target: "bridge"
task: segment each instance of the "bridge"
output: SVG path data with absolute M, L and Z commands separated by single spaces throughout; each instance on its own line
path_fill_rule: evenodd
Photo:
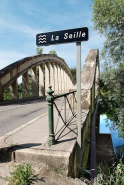
M 89 174 L 90 174 L 93 179 L 95 175 L 95 151 L 96 143 L 95 139 L 96 135 L 95 126 L 99 127 L 99 119 L 96 118 L 98 105 L 99 89 L 97 84 L 99 76 L 99 54 L 97 49 L 91 49 L 89 52 L 84 65 L 81 76 L 81 105 L 82 113 L 81 148 L 81 164 L 78 164 L 77 159 L 78 154 L 77 153 L 77 125 L 76 112 L 77 108 L 76 101 L 77 97 L 76 92 L 76 84 L 69 68 L 63 59 L 53 55 L 47 55 L 47 54 L 31 56 L 18 61 L 6 67 L 0 71 L 0 102 L 4 102 L 3 94 L 5 89 L 10 85 L 10 92 L 11 100 L 18 100 L 18 84 L 17 80 L 22 74 L 22 99 L 29 99 L 30 95 L 29 82 L 29 70 L 31 79 L 32 98 L 47 96 L 49 111 L 49 115 L 45 114 L 40 117 L 41 131 L 38 136 L 38 130 L 34 129 L 36 132 L 33 138 L 34 130 L 29 132 L 25 130 L 25 133 L 21 133 L 22 129 L 31 124 L 30 122 L 25 126 L 18 129 L 1 138 L 2 145 L 1 149 L 1 153 L 11 160 L 19 162 L 22 160 L 26 162 L 33 160 L 33 154 L 35 153 L 34 161 L 40 163 L 46 163 L 55 166 L 65 174 L 74 177 L 78 177 L 81 170 Z M 30 143 L 35 143 L 31 145 L 26 145 L 27 150 L 23 148 L 27 141 L 26 139 L 22 142 L 23 138 L 28 138 L 32 139 Z M 19 146 L 10 147 L 11 141 L 12 139 L 15 145 L 16 141 Z M 61 107 L 57 102 L 57 99 L 62 99 L 64 97 Z M 91 165 L 89 170 L 86 169 L 87 164 L 90 160 Z M 39 142 L 39 137 L 42 144 L 42 146 L 35 144 Z M 37 73 L 39 69 L 39 78 L 37 78 Z M 47 127 L 49 121 L 49 131 Z M 51 135 L 53 140 L 50 142 Z M 55 107 L 53 112 L 53 106 Z
M 22 98 L 29 98 L 30 94 L 29 93 L 29 74 L 28 72 L 30 69 L 31 73 L 31 84 L 32 97 L 44 96 L 47 95 L 46 92 L 48 89 L 49 84 L 53 87 L 54 93 L 55 95 L 65 93 L 69 91 L 75 84 L 75 82 L 70 70 L 66 63 L 65 64 L 64 60 L 56 56 L 47 54 L 42 54 L 44 55 L 37 55 L 29 57 L 27 57 L 12 64 L 8 66 L 1 70 L 0 71 L 0 101 L 3 101 L 3 93 L 5 89 L 9 86 L 10 86 L 10 94 L 11 98 L 9 99 L 15 100 L 19 98 L 18 93 L 18 84 L 17 80 L 22 74 Z M 38 79 L 37 77 L 37 71 L 40 77 Z M 37 70 L 37 66 L 38 66 L 38 70 L 40 71 L 38 71 Z

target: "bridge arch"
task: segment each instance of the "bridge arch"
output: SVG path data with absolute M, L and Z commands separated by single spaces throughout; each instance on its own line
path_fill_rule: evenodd
M 3 91 L 10 85 L 10 89 L 11 99 L 18 99 L 18 85 L 17 78 L 21 76 L 22 74 L 22 80 L 23 98 L 29 98 L 29 87 L 28 72 L 31 68 L 32 78 L 32 96 L 45 96 L 49 85 L 52 85 L 52 89 L 54 90 L 54 94 L 60 94 L 68 92 L 75 84 L 75 82 L 70 70 L 70 69 L 63 59 L 60 58 L 54 55 L 48 54 L 44 54 L 40 55 L 36 55 L 24 58 L 0 70 L 0 101 L 4 100 L 3 99 Z M 39 80 L 37 80 L 37 66 L 39 66 Z
M 82 108 L 85 109 L 89 109 L 92 103 L 93 108 L 95 103 L 95 102 L 99 93 L 99 89 L 98 80 L 100 76 L 99 63 L 99 53 L 98 49 L 91 49 L 88 54 L 86 59 L 84 65 L 81 75 L 81 94 Z

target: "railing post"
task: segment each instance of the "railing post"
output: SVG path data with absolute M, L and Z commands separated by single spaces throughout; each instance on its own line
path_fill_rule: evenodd
M 74 92 L 73 94 L 73 116 L 74 114 Z
M 48 102 L 48 115 L 49 129 L 49 135 L 48 140 L 45 145 L 48 146 L 54 145 L 55 143 L 54 127 L 54 125 L 53 112 L 53 108 L 54 96 L 52 94 L 55 92 L 51 89 L 52 87 L 53 86 L 49 86 L 49 90 L 47 91 L 48 97 L 47 95 L 46 99 Z
M 64 116 L 65 120 L 64 120 L 66 124 L 66 96 L 64 96 Z

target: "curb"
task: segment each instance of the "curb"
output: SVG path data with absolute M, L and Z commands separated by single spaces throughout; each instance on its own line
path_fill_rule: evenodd
M 72 152 L 67 151 L 63 151 L 53 150 L 49 148 L 43 149 L 26 148 L 22 148 L 21 146 L 16 145 L 10 146 L 10 144 L 6 143 L 5 140 L 10 136 L 22 129 L 39 119 L 49 114 L 47 113 L 45 113 L 30 121 L 15 129 L 1 137 L 0 138 L 0 155 L 9 161 L 11 161 L 19 163 L 29 163 L 33 165 L 38 165 L 36 164 L 43 165 L 48 165 L 55 168 L 59 169 L 63 174 L 67 176 L 69 171 L 69 167 L 68 169 L 69 164 L 69 160 L 71 153 Z
M 3 136 L 0 137 L 0 154 L 4 157 L 9 158 L 10 161 L 11 159 L 10 158 L 10 153 L 9 155 L 8 157 L 8 153 L 9 153 L 11 152 L 8 150 L 12 150 L 11 149 L 16 147 L 14 146 L 9 146 L 11 145 L 5 142 L 5 141 L 8 137 L 24 128 L 29 125 L 41 118 L 47 115 L 48 113 L 47 112 L 41 115 L 26 123 L 13 130 L 9 132 Z

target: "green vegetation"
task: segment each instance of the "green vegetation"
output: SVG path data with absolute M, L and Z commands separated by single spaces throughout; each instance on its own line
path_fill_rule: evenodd
M 103 173 L 101 170 L 95 179 L 94 185 L 123 185 L 124 183 L 124 164 L 123 164 L 121 159 L 120 159 L 118 164 L 116 164 L 118 165 L 109 169 L 107 169 L 106 173 Z
M 74 77 L 75 83 L 76 81 L 76 67 L 72 67 L 74 68 L 70 68 L 72 75 Z
M 51 50 L 53 51 L 49 51 L 49 54 L 52 54 L 57 56 L 57 54 L 55 50 Z
M 101 54 L 101 58 L 103 61 L 103 70 L 101 74 L 99 82 L 101 95 L 100 109 L 100 113 L 106 114 L 108 118 L 112 121 L 111 128 L 114 129 L 118 128 L 120 132 L 120 136 L 124 138 L 124 81 L 124 62 L 123 64 L 124 56 L 124 28 L 123 30 L 124 24 L 124 0 L 93 0 L 92 9 L 92 20 L 94 24 L 94 30 L 97 30 L 100 35 L 104 36 L 105 40 Z M 106 184 L 109 185 L 119 185 L 124 184 L 124 165 L 120 159 L 114 167 L 107 169 L 106 173 L 101 172 L 97 176 L 95 184 L 102 185 Z
M 10 87 L 6 87 L 8 88 L 4 90 L 3 95 L 3 99 L 6 100 L 10 100 Z
M 115 64 L 123 61 L 124 59 L 124 28 L 124 0 L 93 0 L 92 10 L 92 20 L 94 24 L 94 29 L 98 31 L 99 34 L 104 36 L 106 40 L 105 41 L 104 46 L 102 52 L 102 57 L 107 61 L 108 61 L 110 65 L 110 61 L 111 62 Z
M 124 24 L 124 1 L 122 0 L 93 0 L 92 11 L 93 9 L 93 14 L 92 20 L 94 24 L 94 29 L 97 30 L 100 35 L 104 36 L 106 40 L 105 40 L 103 48 L 101 54 L 101 58 L 104 62 L 103 69 L 103 71 L 100 78 L 101 98 L 101 107 L 102 113 L 105 113 L 109 119 L 113 120 L 113 125 L 110 125 L 114 128 L 118 128 L 117 127 L 120 129 L 120 133 L 123 137 L 124 135 L 124 82 L 123 80 L 124 76 L 124 66 L 123 62 L 124 58 L 124 28 L 123 30 Z
M 37 46 L 36 51 L 38 56 L 39 55 L 43 54 L 43 48 L 38 48 Z
M 4 90 L 3 95 L 3 99 L 6 100 L 10 100 L 11 99 L 10 94 L 10 87 L 8 85 L 7 89 Z M 22 98 L 22 83 L 18 84 L 18 95 L 19 99 Z
M 102 76 L 101 74 L 100 87 L 101 97 L 100 108 L 100 112 L 106 114 L 109 119 L 113 122 L 113 125 L 110 125 L 114 128 L 118 127 L 120 132 L 120 136 L 124 138 L 124 100 L 124 64 L 120 64 L 116 67 L 118 68 L 112 68 L 103 72 Z
M 27 164 L 22 165 L 18 165 L 15 171 L 9 174 L 11 174 L 11 176 L 12 177 L 5 179 L 9 181 L 8 185 L 27 185 L 31 183 L 33 178 L 35 177 L 34 172 L 34 170 L 33 170 L 31 165 L 27 163 Z
M 50 52 L 49 50 L 49 54 L 54 54 L 52 55 L 58 56 L 55 50 L 51 50 Z M 63 60 L 64 60 L 61 56 L 60 58 Z

